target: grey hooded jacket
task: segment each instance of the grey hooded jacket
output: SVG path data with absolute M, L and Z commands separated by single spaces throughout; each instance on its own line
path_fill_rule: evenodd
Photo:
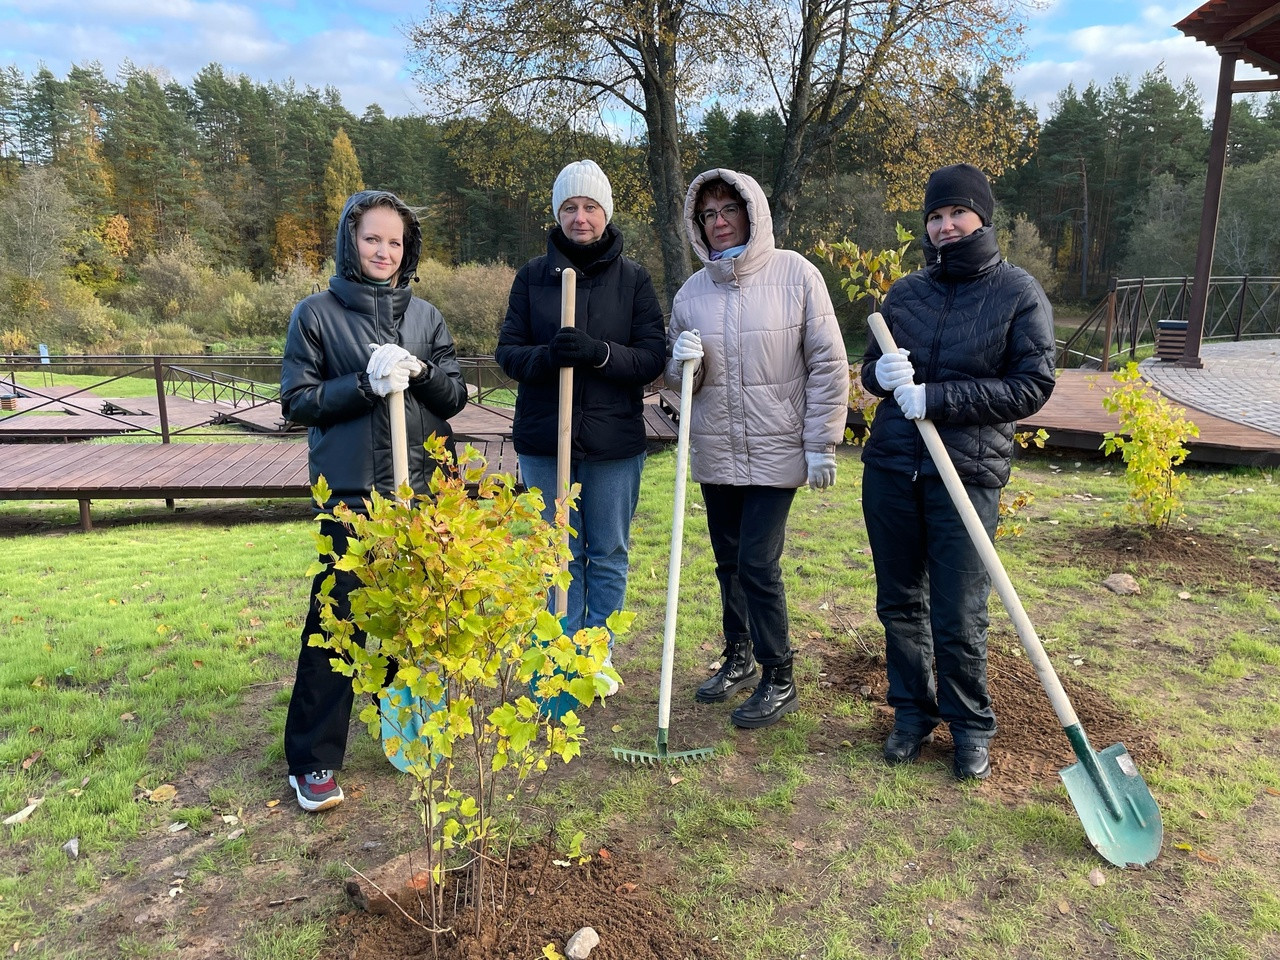
M 842 439 L 847 417 L 849 374 L 847 356 L 826 285 L 818 269 L 797 252 L 775 248 L 769 206 L 760 185 L 750 176 L 725 169 L 712 169 L 697 176 L 688 189 L 684 211 L 686 229 L 704 268 L 687 280 L 675 297 L 668 333 L 668 350 L 682 331 L 694 328 L 700 332 L 705 355 L 697 373 L 690 427 L 692 477 L 700 483 L 798 488 L 808 480 L 804 452 L 833 452 Z M 694 219 L 694 201 L 701 183 L 717 176 L 729 183 L 745 198 L 751 232 L 745 250 L 735 258 L 713 261 L 701 227 Z M 664 378 L 671 389 L 680 389 L 681 364 L 668 359 Z

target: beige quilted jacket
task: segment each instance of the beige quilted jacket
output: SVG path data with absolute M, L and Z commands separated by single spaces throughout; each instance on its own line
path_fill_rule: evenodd
M 681 287 L 675 298 L 668 333 L 666 384 L 679 391 L 681 366 L 670 358 L 671 346 L 682 330 L 699 330 L 705 354 L 696 378 L 690 425 L 692 478 L 701 483 L 797 488 L 807 482 L 805 451 L 831 452 L 842 439 L 846 423 L 849 383 L 847 355 L 828 292 L 819 270 L 798 253 L 775 248 L 769 206 L 760 185 L 750 176 L 725 169 L 713 169 L 700 174 L 689 187 L 683 212 L 693 247 L 705 265 Z M 700 228 L 693 218 L 693 203 L 700 183 L 717 175 L 734 186 L 745 199 L 751 228 L 746 250 L 734 259 L 712 261 Z

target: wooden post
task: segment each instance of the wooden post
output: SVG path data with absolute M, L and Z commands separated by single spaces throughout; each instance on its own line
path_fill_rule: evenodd
M 1195 276 L 1184 351 L 1178 363 L 1182 367 L 1201 368 L 1203 364 L 1199 356 L 1206 314 L 1228 142 L 1228 131 L 1232 102 L 1232 89 L 1237 58 L 1243 47 L 1240 43 L 1224 43 L 1217 47 L 1221 57 L 1217 96 L 1211 139 L 1208 171 L 1206 181 L 1195 267 Z
M 1109 372 L 1109 358 L 1114 331 L 1116 314 L 1117 278 L 1113 275 L 1109 281 L 1106 310 L 1104 345 L 1101 360 L 1101 372 Z

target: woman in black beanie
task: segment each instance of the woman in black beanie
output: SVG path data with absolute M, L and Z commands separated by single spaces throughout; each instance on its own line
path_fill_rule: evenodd
M 881 310 L 899 347 L 898 354 L 882 354 L 872 338 L 860 372 L 866 389 L 885 400 L 879 404 L 864 451 L 863 508 L 877 580 L 877 612 L 886 632 L 888 700 L 896 719 L 883 751 L 890 764 L 913 762 L 939 722 L 948 722 L 955 746 L 953 769 L 957 779 L 982 779 L 990 774 L 989 745 L 997 728 L 987 689 L 986 652 L 990 580 L 912 420 L 933 420 L 989 536 L 995 537 L 1000 490 L 1009 480 L 1015 424 L 1044 406 L 1054 386 L 1054 345 L 1051 307 L 1040 285 L 1025 271 L 1002 260 L 992 222 L 994 200 L 986 175 L 968 163 L 936 169 L 925 187 L 925 269 L 898 280 L 887 295 Z

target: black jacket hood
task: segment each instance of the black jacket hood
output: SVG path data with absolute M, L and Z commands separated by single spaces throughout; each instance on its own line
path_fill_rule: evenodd
M 335 276 L 354 283 L 367 283 L 360 270 L 355 231 L 358 215 L 380 201 L 387 201 L 406 221 L 405 249 L 396 283 L 396 288 L 407 288 L 411 280 L 415 279 L 422 247 L 422 231 L 417 215 L 394 194 L 388 191 L 366 190 L 354 194 L 347 200 L 338 223 L 335 242 Z

